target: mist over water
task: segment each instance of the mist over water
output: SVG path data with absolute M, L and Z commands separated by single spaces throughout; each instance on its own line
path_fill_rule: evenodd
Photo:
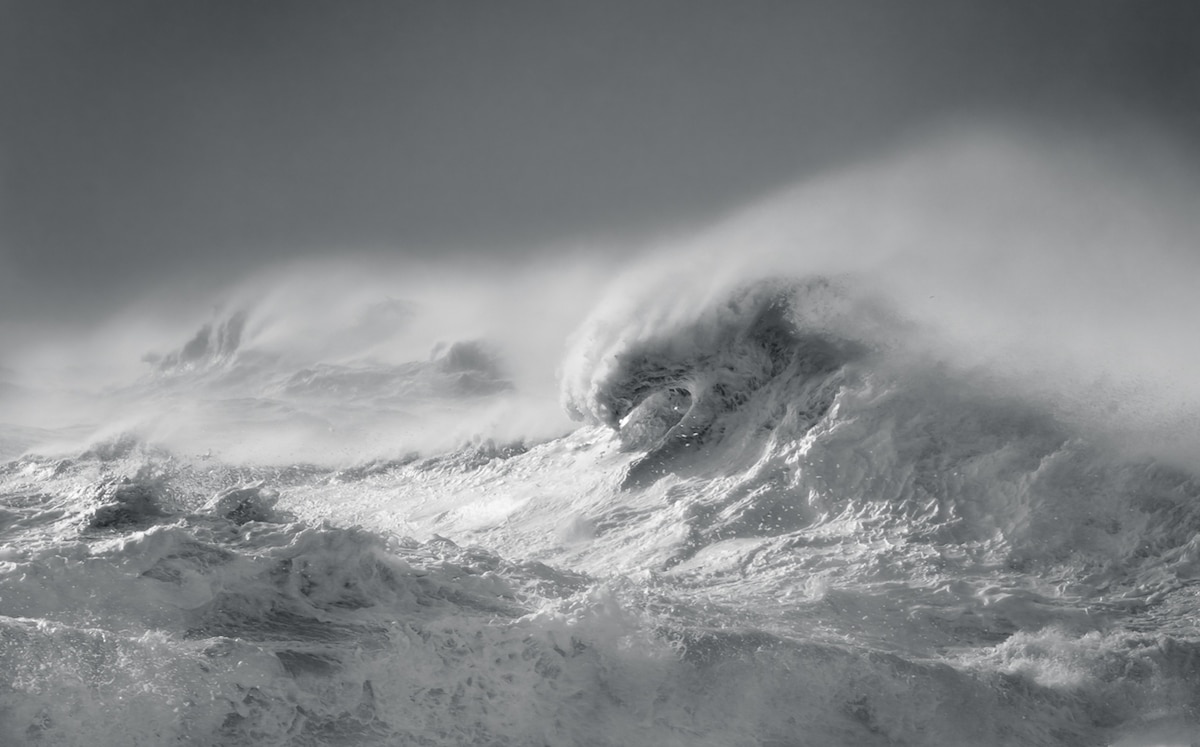
M 1027 124 L 992 124 L 962 120 L 910 140 L 907 144 L 812 178 L 706 223 L 618 244 L 599 238 L 566 246 L 553 261 L 386 260 L 367 252 L 266 267 L 225 288 L 154 288 L 114 317 L 81 328 L 43 330 L 5 345 L 5 381 L 37 399 L 35 411 L 10 397 L 7 420 L 13 423 L 111 421 L 111 413 L 78 416 L 104 404 L 88 398 L 155 375 L 162 357 L 177 353 L 204 328 L 244 315 L 235 350 L 208 351 L 189 367 L 224 365 L 251 355 L 293 371 L 316 364 L 399 364 L 427 359 L 454 342 L 478 341 L 490 347 L 520 403 L 486 418 L 507 438 L 548 435 L 565 426 L 557 404 L 558 376 L 580 366 L 567 352 L 582 336 L 599 334 L 636 316 L 647 334 L 687 322 L 732 289 L 766 278 L 851 277 L 862 302 L 889 319 L 888 345 L 996 378 L 1051 407 L 1060 417 L 1114 429 L 1132 445 L 1177 458 L 1196 457 L 1199 349 L 1190 343 L 1192 322 L 1200 312 L 1192 280 L 1200 275 L 1195 204 L 1200 185 L 1179 146 L 1147 127 L 1086 134 Z M 438 444 L 479 435 L 478 413 L 458 414 L 474 423 L 467 431 L 443 420 Z M 409 437 L 392 430 L 399 442 L 367 449 L 402 449 L 432 436 L 427 429 Z M 69 413 L 53 414 L 55 392 L 74 392 Z M 136 408 L 123 419 L 138 422 Z
M 1200 181 L 1178 143 L 1143 127 L 1087 134 L 1033 125 L 960 120 L 691 226 L 634 239 L 587 239 L 519 261 L 387 260 L 369 252 L 265 267 L 221 288 L 153 288 L 113 317 L 8 343 L 0 383 L 0 661 L 16 683 L 0 695 L 0 736 L 19 744 L 428 744 L 1119 745 L 1189 745 L 1200 732 L 1200 635 L 1194 618 L 1200 524 L 1200 352 L 1194 344 Z

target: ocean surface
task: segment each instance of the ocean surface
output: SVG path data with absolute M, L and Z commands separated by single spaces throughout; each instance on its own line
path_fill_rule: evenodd
M 0 745 L 647 745 L 1143 747 L 1200 743 L 1200 475 L 1186 456 L 1188 399 L 1133 372 L 1124 379 L 1089 358 L 1093 380 L 1049 354 L 1055 317 L 1028 294 L 1012 313 L 1023 328 L 983 325 L 978 306 L 957 301 L 943 328 L 929 323 L 946 313 L 920 283 L 897 292 L 855 267 L 715 272 L 669 252 L 601 287 L 562 273 L 510 284 L 496 328 L 470 335 L 483 291 L 412 281 L 396 294 L 304 269 L 285 292 L 258 282 L 157 352 L 77 343 L 57 379 L 9 366 L 0 385 Z M 734 219 L 699 242 L 724 246 L 758 232 L 778 206 Z M 101 381 L 98 348 L 132 365 Z M 828 216 L 838 184 L 803 197 Z M 554 339 L 546 356 L 533 355 L 530 335 Z M 1110 340 L 1134 340 L 1128 328 L 1109 323 Z M 1129 342 L 1130 366 L 1147 356 Z M 984 330 L 965 345 L 962 329 Z

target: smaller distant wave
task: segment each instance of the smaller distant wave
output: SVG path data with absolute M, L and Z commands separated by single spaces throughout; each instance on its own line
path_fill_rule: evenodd
M 301 369 L 288 377 L 281 390 L 286 396 L 325 398 L 351 402 L 366 398 L 416 402 L 434 398 L 481 397 L 512 390 L 514 385 L 505 375 L 496 353 L 479 341 L 461 341 L 435 348 L 429 360 L 393 365 L 366 363 L 347 365 L 324 363 Z
M 417 449 L 428 454 L 477 437 L 519 440 L 532 418 L 506 412 L 523 408 L 529 394 L 519 391 L 502 348 L 481 338 L 445 339 L 417 352 L 406 338 L 413 313 L 412 305 L 388 298 L 339 315 L 310 330 L 306 316 L 288 316 L 289 307 L 264 300 L 209 319 L 167 354 L 146 354 L 150 370 L 135 380 L 100 391 L 49 392 L 44 397 L 75 430 L 56 434 L 18 425 L 0 429 L 0 453 L 13 458 L 31 448 L 43 453 L 67 453 L 126 434 L 190 454 L 210 453 L 241 462 L 352 464 L 393 457 Z M 29 418 L 38 413 L 27 405 Z
M 248 316 L 248 311 L 240 310 L 217 322 L 204 324 L 195 335 L 178 350 L 170 353 L 158 360 L 152 354 L 148 356 L 148 362 L 154 362 L 159 371 L 171 371 L 216 365 L 233 359 L 240 347 Z

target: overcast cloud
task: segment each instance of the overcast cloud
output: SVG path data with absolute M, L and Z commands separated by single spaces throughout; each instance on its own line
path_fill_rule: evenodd
M 1200 4 L 1192 2 L 694 2 L 226 2 L 0 0 L 0 314 L 5 319 L 71 319 L 113 310 L 146 287 L 185 278 L 212 287 L 282 258 L 349 251 L 405 253 L 423 257 L 488 252 L 524 257 L 576 236 L 638 235 L 708 217 L 954 116 L 1036 118 L 1083 130 L 1139 123 L 1186 141 L 1200 129 Z

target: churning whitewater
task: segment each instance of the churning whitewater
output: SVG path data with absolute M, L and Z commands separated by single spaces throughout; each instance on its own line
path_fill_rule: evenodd
M 379 292 L 343 308 L 256 286 L 165 352 L 145 356 L 143 373 L 90 392 L 7 374 L 0 471 L 0 699 L 0 743 L 18 745 L 1035 745 L 1190 745 L 1200 734 L 1200 479 L 1185 461 L 1132 445 L 1148 428 L 1127 429 L 1128 407 L 1098 403 L 1116 390 L 1087 390 L 1047 362 L 1024 380 L 1011 356 L 988 367 L 962 350 L 952 324 L 936 330 L 927 307 L 861 269 L 814 262 L 821 272 L 683 272 L 674 253 L 588 301 L 557 368 L 562 410 L 533 395 L 530 382 L 548 379 L 509 337 L 467 327 L 428 343 L 449 309 Z M 772 206 L 725 224 L 699 243 L 757 240 Z M 819 213 L 827 216 L 844 180 L 822 187 Z M 36 404 L 58 402 L 54 422 L 36 422 Z

